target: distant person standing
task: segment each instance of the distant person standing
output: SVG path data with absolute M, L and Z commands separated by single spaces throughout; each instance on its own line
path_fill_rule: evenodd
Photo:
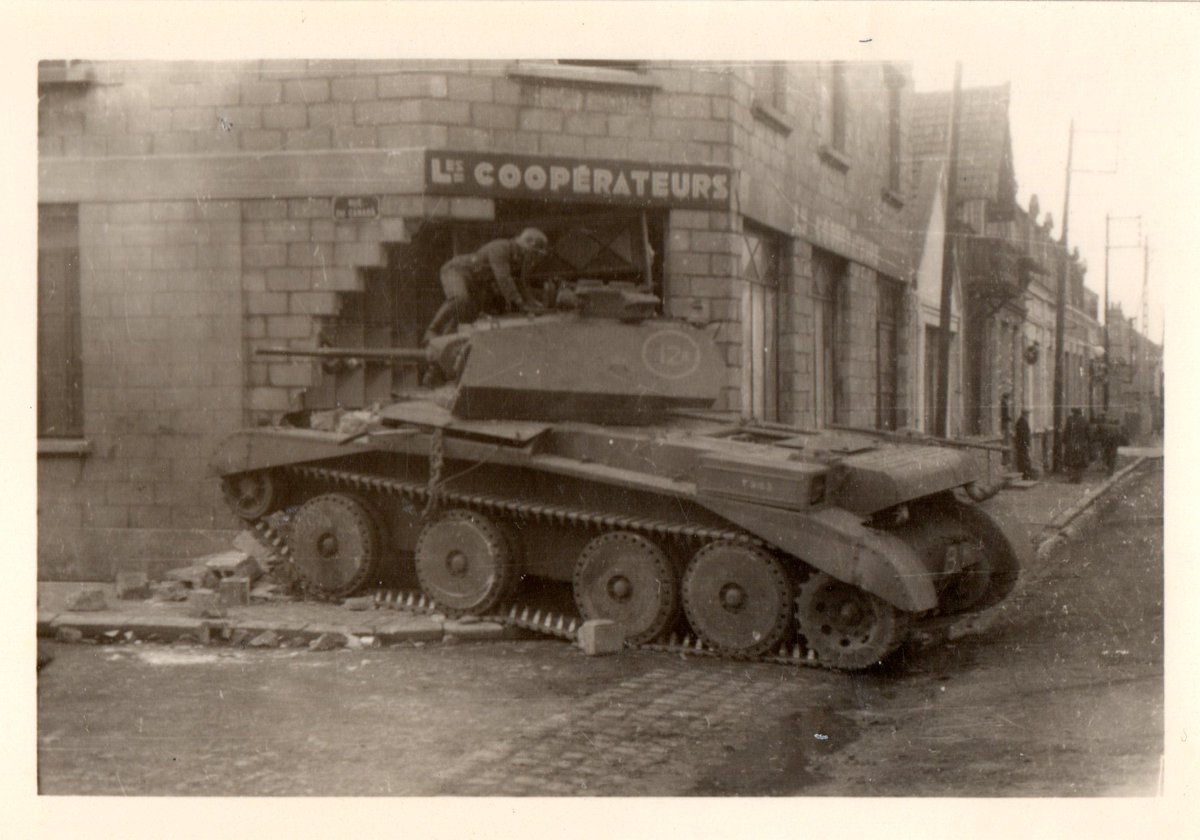
M 1002 436 L 1002 440 L 1006 462 L 1010 460 L 1009 455 L 1012 431 L 1011 396 L 1007 391 L 1002 394 L 1000 402 L 1000 425 Z
M 1120 423 L 1103 415 L 1099 426 L 1099 439 L 1102 458 L 1108 477 L 1114 474 L 1117 461 L 1119 446 L 1128 445 L 1128 437 Z
M 1073 408 L 1066 422 L 1063 433 L 1063 462 L 1067 469 L 1071 483 L 1079 483 L 1089 462 L 1089 436 L 1087 424 L 1079 408 Z
M 1029 409 L 1023 409 L 1015 424 L 1014 445 L 1016 468 L 1021 474 L 1023 479 L 1032 480 L 1035 476 L 1032 464 L 1030 451 L 1031 443 L 1031 428 L 1029 422 Z

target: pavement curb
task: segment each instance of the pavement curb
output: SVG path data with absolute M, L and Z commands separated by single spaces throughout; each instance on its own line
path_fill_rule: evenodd
M 1042 532 L 1050 532 L 1038 541 L 1036 555 L 1038 560 L 1045 560 L 1071 540 L 1078 536 L 1079 531 L 1095 515 L 1097 503 L 1115 487 L 1150 459 L 1140 456 L 1121 469 L 1074 505 L 1055 518 Z
M 521 636 L 520 632 L 495 622 L 484 621 L 467 623 L 421 615 L 401 614 L 390 620 L 372 620 L 360 612 L 350 621 L 272 620 L 232 617 L 216 619 L 176 615 L 149 616 L 139 613 L 110 610 L 91 612 L 52 611 L 38 610 L 36 636 L 65 642 L 138 641 L 172 642 L 182 638 L 190 638 L 201 644 L 228 643 L 232 645 L 247 645 L 256 637 L 269 633 L 277 636 L 277 642 L 264 646 L 285 647 L 305 644 L 329 634 L 373 640 L 379 644 L 448 643 L 511 640 Z

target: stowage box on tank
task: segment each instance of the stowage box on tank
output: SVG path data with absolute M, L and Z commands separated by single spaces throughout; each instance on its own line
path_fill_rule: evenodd
M 652 316 L 654 298 L 623 288 L 583 289 L 578 312 L 494 319 L 434 340 L 425 349 L 276 351 L 290 355 L 382 357 L 421 365 L 429 384 L 377 410 L 373 424 L 350 433 L 279 427 L 246 429 L 227 438 L 212 464 L 237 515 L 252 523 L 284 510 L 290 561 L 312 589 L 345 596 L 375 581 L 382 566 L 400 564 L 414 573 L 424 593 L 449 615 L 485 615 L 510 599 L 523 576 L 570 582 L 581 617 L 612 619 L 631 643 L 646 643 L 689 628 L 711 650 L 753 657 L 796 645 L 828 667 L 857 670 L 882 661 L 899 647 L 916 621 L 986 608 L 1007 596 L 1019 574 L 1016 544 L 980 505 L 977 473 L 967 455 L 946 446 L 890 443 L 872 435 L 732 421 L 712 409 L 722 381 L 720 356 L 709 329 Z

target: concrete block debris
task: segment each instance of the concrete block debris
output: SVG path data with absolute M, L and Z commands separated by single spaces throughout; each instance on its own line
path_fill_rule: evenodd
M 151 585 L 151 599 L 160 602 L 177 602 L 186 601 L 191 590 L 187 584 L 178 580 L 167 580 Z
M 139 571 L 121 571 L 116 574 L 115 580 L 116 598 L 123 600 L 144 600 L 150 597 L 151 591 L 149 579 L 145 572 Z
M 250 601 L 250 579 L 242 576 L 234 576 L 220 579 L 218 589 L 219 603 L 224 607 L 249 605 Z
M 327 651 L 345 647 L 347 643 L 347 639 L 346 635 L 341 633 L 332 632 L 330 633 L 323 633 L 315 639 L 310 642 L 308 646 L 310 651 Z
M 252 587 L 250 591 L 250 596 L 252 601 L 290 601 L 295 599 L 287 592 L 287 587 L 276 583 L 270 583 L 260 582 Z
M 282 637 L 273 631 L 268 630 L 257 635 L 248 642 L 248 645 L 252 647 L 275 647 L 282 641 Z
M 202 564 L 193 563 L 187 566 L 169 570 L 164 575 L 164 580 L 181 582 L 193 589 L 204 589 L 215 590 L 219 580 L 219 575 L 213 570 Z
M 233 542 L 234 549 L 257 560 L 260 567 L 264 569 L 270 567 L 273 556 L 272 550 L 258 540 L 252 531 L 244 530 L 237 535 Z
M 226 614 L 218 593 L 211 589 L 203 588 L 191 590 L 188 599 L 188 611 L 190 615 L 200 618 L 223 618 Z
M 584 653 L 591 656 L 618 653 L 623 649 L 624 638 L 620 628 L 615 622 L 603 619 L 586 620 L 582 625 L 578 633 L 578 642 Z
M 362 596 L 343 599 L 342 605 L 346 608 L 352 611 L 365 611 L 373 609 L 375 605 L 375 599 L 371 596 Z
M 107 603 L 103 590 L 94 588 L 87 588 L 71 594 L 66 598 L 66 610 L 75 612 L 100 611 L 107 609 Z
M 203 565 L 221 577 L 244 577 L 253 582 L 263 576 L 263 570 L 256 558 L 248 553 L 236 549 L 202 558 Z

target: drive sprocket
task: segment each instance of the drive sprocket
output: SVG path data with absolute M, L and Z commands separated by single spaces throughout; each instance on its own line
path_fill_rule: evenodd
M 842 670 L 858 670 L 878 664 L 898 648 L 907 636 L 910 615 L 860 588 L 836 579 L 825 573 L 819 572 L 811 575 L 800 586 L 796 601 L 796 615 L 798 628 L 808 648 L 814 651 L 825 666 Z

